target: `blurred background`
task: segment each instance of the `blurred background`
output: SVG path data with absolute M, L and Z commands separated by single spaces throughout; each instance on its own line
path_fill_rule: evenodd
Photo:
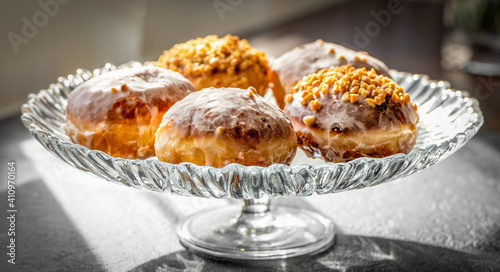
M 291 0 L 201 0 L 193 1 L 129 0 L 88 1 L 68 0 L 1 0 L 0 30 L 3 36 L 0 43 L 1 69 L 0 80 L 2 84 L 0 104 L 0 119 L 19 115 L 19 109 L 28 94 L 46 88 L 60 76 L 72 73 L 78 68 L 94 69 L 108 62 L 118 64 L 133 60 L 144 61 L 157 59 L 163 50 L 190 39 L 211 34 L 224 35 L 228 33 L 247 38 L 252 45 L 265 51 L 270 58 L 275 57 L 300 44 L 320 39 L 345 45 L 353 49 L 366 51 L 382 60 L 391 68 L 407 72 L 428 74 L 431 78 L 450 81 L 453 88 L 466 90 L 479 99 L 486 118 L 485 128 L 500 130 L 500 117 L 496 108 L 500 103 L 500 33 L 500 2 L 483 0 L 369 0 L 313 0 L 309 1 Z

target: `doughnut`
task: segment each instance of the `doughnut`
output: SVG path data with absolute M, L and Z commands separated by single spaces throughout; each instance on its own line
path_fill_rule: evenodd
M 65 128 L 66 133 L 74 143 L 83 145 L 91 149 L 103 151 L 112 156 L 133 159 L 143 159 L 154 155 L 154 136 L 165 112 L 174 104 L 192 92 L 196 91 L 193 85 L 179 73 L 156 67 L 142 67 L 115 70 L 111 72 L 99 75 L 79 85 L 70 95 L 68 101 Z
M 174 45 L 171 49 L 165 51 L 153 65 L 166 68 L 180 73 L 192 82 L 198 90 L 210 87 L 232 87 L 245 89 L 251 86 L 257 89 L 258 95 L 263 95 L 268 87 L 268 73 L 269 67 L 267 59 L 264 52 L 251 47 L 245 39 L 240 40 L 238 36 L 227 35 L 221 38 L 216 35 L 210 35 L 203 38 L 192 39 L 184 43 Z
M 418 121 L 417 106 L 410 101 L 410 96 L 390 78 L 380 75 L 373 68 L 369 71 L 365 68 L 356 68 L 350 65 L 345 65 L 321 70 L 316 73 L 306 76 L 290 89 L 292 93 L 285 97 L 285 112 L 290 117 L 298 138 L 299 147 L 310 157 L 321 157 L 328 162 L 345 162 L 361 157 L 374 157 L 378 158 L 392 155 L 398 153 L 409 153 L 416 141 L 417 131 L 416 125 Z
M 246 90 L 235 88 L 215 88 L 211 87 L 192 93 L 169 109 L 165 115 L 156 135 L 155 149 L 157 158 L 162 161 L 175 164 L 183 162 L 189 162 L 199 165 L 205 165 L 220 168 L 232 163 L 236 163 L 249 166 L 268 166 L 272 164 L 290 164 L 295 155 L 297 148 L 297 139 L 291 123 L 289 119 L 284 112 L 257 94 L 255 88 L 250 87 Z
M 378 74 L 389 77 L 388 68 L 383 62 L 369 55 L 365 51 L 357 52 L 337 44 L 317 40 L 317 41 L 299 46 L 285 53 L 278 58 L 272 61 L 271 66 L 270 79 L 276 87 L 273 90 L 277 101 L 282 101 L 285 95 L 290 93 L 290 88 L 305 76 L 330 67 L 335 66 L 350 65 L 356 68 L 367 68 L 367 70 L 375 69 Z M 281 108 L 285 104 L 278 102 Z M 283 89 L 278 89 L 281 85 Z

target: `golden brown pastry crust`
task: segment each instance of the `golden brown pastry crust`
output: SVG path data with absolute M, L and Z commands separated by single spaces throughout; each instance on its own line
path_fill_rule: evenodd
M 346 161 L 365 156 L 370 157 L 383 157 L 398 153 L 408 153 L 416 142 L 418 116 L 416 112 L 416 106 L 409 101 L 409 95 L 404 92 L 401 87 L 388 78 L 376 74 L 374 70 L 368 72 L 365 68 L 357 69 L 348 65 L 333 67 L 305 77 L 292 88 L 293 94 L 287 94 L 285 111 L 292 121 L 299 140 L 299 146 L 310 156 L 320 156 L 327 161 L 339 162 Z
M 134 159 L 136 158 L 143 159 L 154 155 L 154 136 L 165 112 L 175 103 L 196 90 L 193 85 L 179 74 L 162 68 L 150 67 L 122 69 L 99 75 L 80 85 L 72 92 L 68 100 L 65 131 L 72 141 L 90 148 L 103 151 L 112 156 Z
M 236 163 L 247 165 L 268 166 L 274 163 L 290 164 L 295 154 L 297 145 L 296 136 L 291 123 L 287 116 L 283 112 L 254 92 L 253 87 L 247 90 L 232 88 L 208 88 L 191 94 L 171 108 L 165 115 L 156 135 L 156 154 L 159 160 L 171 163 L 191 162 L 200 165 L 207 165 L 215 167 L 222 167 L 231 163 Z
M 155 66 L 162 67 L 176 71 L 182 74 L 192 82 L 198 90 L 210 87 L 232 87 L 245 89 L 251 86 L 257 89 L 258 94 L 263 95 L 268 87 L 268 83 L 267 75 L 269 68 L 268 62 L 264 52 L 251 47 L 246 40 L 240 40 L 237 36 L 227 35 L 221 38 L 216 35 L 210 35 L 203 38 L 192 39 L 184 43 L 174 45 L 171 49 L 165 51 L 154 64 Z

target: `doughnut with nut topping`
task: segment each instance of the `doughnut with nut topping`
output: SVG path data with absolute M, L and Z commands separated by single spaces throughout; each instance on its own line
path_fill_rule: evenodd
M 273 60 L 271 66 L 270 79 L 276 87 L 273 91 L 280 107 L 285 106 L 278 101 L 283 100 L 285 95 L 291 92 L 291 88 L 300 80 L 305 76 L 330 67 L 335 66 L 350 65 L 356 68 L 361 68 L 365 67 L 368 71 L 373 68 L 379 74 L 389 77 L 388 68 L 383 62 L 369 55 L 365 51 L 357 52 L 340 45 L 320 40 L 299 46 L 285 53 L 277 59 Z
M 251 86 L 257 89 L 258 94 L 263 95 L 269 84 L 267 77 L 269 68 L 268 62 L 264 52 L 251 47 L 249 43 L 244 39 L 240 40 L 238 36 L 227 35 L 221 38 L 216 35 L 210 35 L 203 38 L 192 39 L 184 43 L 174 45 L 171 49 L 165 51 L 153 65 L 173 70 L 182 74 L 194 84 L 197 90 L 199 90 L 210 87 L 232 87 L 245 89 Z
M 347 65 L 336 67 L 331 67 L 305 77 L 290 89 L 292 93 L 285 97 L 285 111 L 292 121 L 293 125 L 298 137 L 299 146 L 311 157 L 321 157 L 325 160 L 331 162 L 340 162 L 352 160 L 361 157 L 384 157 L 399 153 L 408 153 L 416 142 L 418 117 L 416 105 L 410 101 L 409 95 L 391 79 L 377 73 L 375 69 L 357 68 Z

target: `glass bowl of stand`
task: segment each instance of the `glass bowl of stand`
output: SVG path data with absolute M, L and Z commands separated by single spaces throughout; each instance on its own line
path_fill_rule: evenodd
M 306 197 L 315 194 L 329 194 L 372 186 L 407 176 L 427 168 L 455 152 L 474 136 L 484 122 L 478 101 L 470 97 L 467 92 L 450 89 L 448 82 L 431 80 L 426 76 L 390 70 L 391 77 L 408 92 L 418 107 L 420 120 L 418 126 L 419 133 L 416 144 L 409 154 L 398 154 L 383 158 L 361 158 L 345 163 L 327 163 L 317 159 L 307 158 L 299 149 L 296 158 L 290 166 L 278 164 L 267 167 L 247 166 L 232 164 L 220 169 L 207 166 L 198 166 L 190 163 L 170 164 L 159 161 L 155 157 L 144 160 L 134 160 L 112 157 L 100 151 L 92 150 L 71 142 L 64 132 L 65 112 L 68 96 L 75 87 L 94 76 L 118 69 L 144 65 L 149 63 L 130 62 L 119 66 L 108 64 L 101 68 L 93 70 L 78 69 L 75 74 L 59 78 L 57 82 L 36 94 L 31 94 L 23 106 L 21 119 L 34 138 L 51 153 L 73 167 L 117 184 L 160 193 L 197 197 L 222 199 L 233 198 L 242 200 L 242 206 L 229 206 L 201 211 L 188 217 L 178 225 L 177 232 L 181 243 L 190 250 L 198 254 L 227 259 L 268 260 L 315 254 L 331 246 L 335 235 L 334 226 L 331 219 L 319 213 L 303 208 L 295 208 L 270 205 L 270 199 L 294 195 Z

